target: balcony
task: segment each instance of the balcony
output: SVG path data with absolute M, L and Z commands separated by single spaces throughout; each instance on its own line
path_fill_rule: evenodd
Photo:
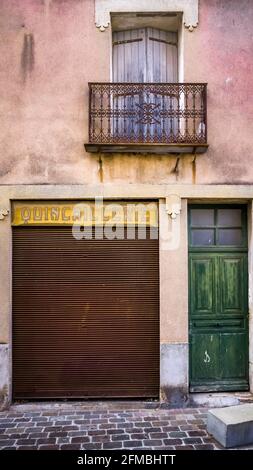
M 89 83 L 89 142 L 84 145 L 88 152 L 117 153 L 145 153 L 161 154 L 204 153 L 207 149 L 207 84 L 197 83 Z

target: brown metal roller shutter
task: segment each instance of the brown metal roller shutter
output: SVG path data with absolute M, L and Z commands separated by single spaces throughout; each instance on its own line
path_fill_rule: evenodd
M 145 239 L 121 240 L 75 240 L 72 235 L 71 227 L 13 227 L 13 394 L 15 399 L 55 398 L 112 397 L 157 397 L 159 393 L 159 281 L 158 240 Z

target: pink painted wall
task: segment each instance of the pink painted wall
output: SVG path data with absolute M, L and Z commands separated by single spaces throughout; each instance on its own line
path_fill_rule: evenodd
M 176 156 L 154 156 L 118 155 L 102 156 L 102 170 L 99 166 L 99 157 L 85 152 L 83 145 L 87 140 L 88 122 L 87 118 L 88 90 L 87 81 L 108 81 L 110 77 L 110 29 L 102 34 L 94 25 L 94 0 L 0 0 L 0 88 L 2 93 L 0 105 L 0 184 L 41 183 L 94 183 L 102 180 L 106 182 L 165 183 L 253 183 L 253 171 L 252 139 L 253 133 L 253 38 L 252 34 L 253 14 L 253 0 L 200 0 L 199 25 L 192 34 L 186 30 L 184 35 L 185 81 L 208 82 L 208 113 L 209 149 L 207 153 L 197 157 L 195 173 L 192 163 L 192 156 L 182 157 L 175 172 Z
M 203 183 L 224 182 L 228 183 L 253 182 L 253 41 L 253 0 L 200 0 L 199 28 L 186 40 L 185 55 L 185 81 L 201 81 L 208 82 L 208 139 L 210 146 L 208 154 L 198 158 L 197 167 L 197 181 Z
M 0 183 L 77 183 L 97 181 L 98 159 L 85 154 L 83 144 L 87 137 L 87 82 L 92 80 L 109 79 L 108 59 L 109 51 L 105 44 L 105 38 L 94 25 L 94 0 L 0 0 L 0 62 L 0 88 L 3 92 L 1 103 L 0 143 L 1 151 Z M 27 43 L 27 34 L 32 34 L 33 46 Z

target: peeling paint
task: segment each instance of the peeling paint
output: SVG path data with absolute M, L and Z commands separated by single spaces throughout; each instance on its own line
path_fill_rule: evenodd
M 210 356 L 209 356 L 207 351 L 205 351 L 205 355 L 204 360 L 205 363 L 210 363 L 211 359 L 210 360 Z
M 227 77 L 225 81 L 226 85 L 230 83 L 230 81 L 231 83 L 233 79 L 231 78 L 233 77 L 228 77 L 228 79 Z

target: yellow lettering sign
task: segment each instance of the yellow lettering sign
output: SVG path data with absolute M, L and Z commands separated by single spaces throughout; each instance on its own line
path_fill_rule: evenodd
M 106 201 L 103 202 L 99 201 L 81 201 L 70 202 L 62 201 L 44 202 L 40 201 L 32 202 L 25 202 L 17 201 L 12 204 L 12 226 L 33 225 L 79 225 L 83 226 L 106 225 L 116 225 L 153 226 L 158 227 L 158 208 L 156 203 L 130 202 L 112 202 Z

